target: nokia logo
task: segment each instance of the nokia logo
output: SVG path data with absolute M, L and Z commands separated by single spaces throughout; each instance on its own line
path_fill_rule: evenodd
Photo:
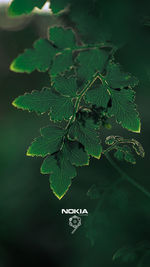
M 84 215 L 88 215 L 88 213 L 87 209 L 62 209 L 61 212 L 63 214 L 73 214 Z

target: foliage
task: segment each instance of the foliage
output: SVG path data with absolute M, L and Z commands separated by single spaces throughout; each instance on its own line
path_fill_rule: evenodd
M 50 174 L 50 186 L 57 197 L 61 199 L 67 191 L 71 184 L 71 179 L 77 175 L 75 167 L 89 165 L 90 156 L 99 159 L 102 154 L 106 155 L 113 149 L 117 150 L 114 155 L 119 161 L 124 159 L 129 162 L 135 164 L 135 159 L 130 148 L 126 143 L 132 143 L 133 147 L 136 152 L 140 149 L 137 141 L 133 141 L 123 140 L 123 142 L 113 144 L 110 148 L 105 150 L 102 145 L 101 134 L 103 127 L 110 128 L 109 119 L 113 116 L 117 123 L 126 129 L 132 132 L 139 133 L 141 128 L 140 118 L 134 101 L 135 95 L 133 89 L 138 83 L 137 79 L 130 74 L 123 71 L 121 66 L 115 60 L 116 45 L 107 41 L 102 34 L 96 23 L 100 16 L 97 11 L 100 7 L 99 1 L 86 1 L 86 9 L 85 6 L 85 1 L 60 1 L 52 0 L 51 5 L 52 11 L 61 17 L 62 11 L 64 8 L 64 13 L 68 20 L 71 20 L 70 25 L 66 26 L 50 27 L 47 39 L 40 39 L 36 41 L 31 49 L 27 49 L 13 61 L 10 67 L 11 70 L 20 73 L 30 73 L 34 71 L 44 72 L 48 72 L 50 79 L 50 84 L 49 88 L 44 88 L 40 91 L 33 91 L 20 96 L 13 101 L 13 105 L 20 109 L 36 112 L 38 114 L 48 113 L 50 120 L 50 125 L 40 130 L 41 136 L 35 139 L 27 151 L 27 156 L 38 156 L 46 158 L 41 167 L 41 173 L 46 174 Z M 29 2 L 27 1 L 22 4 L 16 0 L 14 0 L 9 8 L 9 15 L 18 15 L 30 13 L 35 6 L 41 8 L 45 1 Z M 88 31 L 86 31 L 87 25 L 88 20 Z M 77 14 L 80 7 L 80 14 Z M 66 5 L 70 8 L 65 9 Z
M 120 249 L 113 255 L 113 261 L 120 260 L 120 262 L 128 263 L 132 262 L 131 263 L 135 262 L 136 263 L 136 267 L 145 267 L 149 266 L 150 252 L 150 245 L 149 241 L 145 241 L 138 243 L 133 246 L 127 246 Z

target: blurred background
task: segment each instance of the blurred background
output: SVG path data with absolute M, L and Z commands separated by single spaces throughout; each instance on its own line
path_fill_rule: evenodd
M 117 189 L 112 190 L 100 206 L 98 198 L 94 199 L 89 197 L 87 193 L 90 187 L 95 185 L 101 191 L 115 180 L 119 178 L 119 174 L 112 168 L 105 158 L 98 160 L 91 160 L 90 167 L 78 168 L 78 176 L 73 180 L 71 188 L 64 198 L 60 201 L 55 197 L 49 187 L 48 176 L 40 175 L 40 166 L 43 160 L 39 158 L 28 158 L 25 153 L 33 138 L 39 135 L 39 129 L 49 123 L 48 115 L 41 116 L 16 109 L 10 104 L 17 96 L 49 85 L 49 78 L 47 73 L 43 74 L 36 71 L 30 75 L 10 72 L 9 66 L 13 59 L 26 48 L 31 48 L 34 41 L 40 37 L 46 37 L 48 25 L 56 24 L 58 20 L 49 13 L 48 4 L 43 11 L 36 11 L 30 16 L 14 18 L 7 18 L 7 5 L 9 1 L 0 1 L 0 90 L 1 94 L 0 115 L 0 242 L 0 267 L 21 267 L 33 265 L 37 266 L 58 266 L 85 267 L 90 266 L 94 267 L 137 266 L 137 262 L 126 264 L 112 261 L 112 257 L 116 250 L 125 245 L 132 245 L 144 240 L 150 240 L 150 200 L 126 181 L 121 182 L 117 185 Z M 137 158 L 137 164 L 135 165 L 119 162 L 120 167 L 132 177 L 150 191 L 150 122 L 149 118 L 150 110 L 150 3 L 146 1 L 123 1 L 127 3 L 125 10 L 116 0 L 116 6 L 108 1 L 102 1 L 107 15 L 107 9 L 109 5 L 108 18 L 104 20 L 111 29 L 110 18 L 114 19 L 116 27 L 112 27 L 114 41 L 118 42 L 119 36 L 126 36 L 127 40 L 116 53 L 116 59 L 126 71 L 130 72 L 138 78 L 140 82 L 136 89 L 136 101 L 141 118 L 142 124 L 141 134 L 131 133 L 124 130 L 113 121 L 111 130 L 104 130 L 102 137 L 103 143 L 106 136 L 111 134 L 120 135 L 127 138 L 131 137 L 137 139 L 143 146 L 145 150 L 145 159 Z M 71 229 L 68 224 L 68 215 L 61 215 L 61 208 L 86 208 L 89 213 L 88 218 L 83 218 L 81 227 L 71 236 Z M 131 35 L 131 25 L 124 20 L 124 24 L 119 27 L 119 18 L 126 13 L 133 22 Z

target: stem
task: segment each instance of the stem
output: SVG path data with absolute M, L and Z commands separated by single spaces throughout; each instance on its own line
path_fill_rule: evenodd
M 77 96 L 74 109 L 74 112 L 66 127 L 67 130 L 69 126 L 73 121 L 74 123 L 74 121 L 76 117 L 76 113 L 78 112 L 79 106 L 80 103 L 82 98 L 86 92 L 89 88 L 90 87 L 91 87 L 93 83 L 94 83 L 98 76 L 97 72 L 96 74 L 93 78 L 92 82 L 89 82 L 86 86 Z
M 112 159 L 108 153 L 109 152 L 104 151 L 106 152 L 103 152 L 105 156 L 111 165 L 120 173 L 121 177 L 125 179 L 134 186 L 148 197 L 150 198 L 150 192 L 148 191 L 142 186 L 137 182 L 135 181 L 122 170 L 120 168 Z

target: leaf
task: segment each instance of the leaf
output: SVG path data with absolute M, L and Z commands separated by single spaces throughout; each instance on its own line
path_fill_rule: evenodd
M 78 167 L 80 166 L 89 165 L 89 157 L 85 151 L 84 150 L 80 143 L 76 142 L 68 141 L 66 145 L 66 151 L 67 151 L 66 153 L 68 154 L 68 158 L 72 164 Z
M 85 102 L 90 103 L 97 106 L 98 107 L 102 107 L 106 108 L 108 104 L 110 97 L 109 91 L 107 91 L 107 87 L 104 83 L 103 85 L 100 79 L 98 75 L 98 77 L 90 87 L 86 93 L 84 97 L 85 98 Z
M 16 16 L 24 14 L 26 14 L 30 13 L 33 9 L 35 7 L 37 7 L 41 9 L 45 3 L 47 1 L 45 0 L 23 0 L 25 1 L 17 0 L 13 0 L 8 9 L 8 14 L 11 16 Z
M 50 116 L 52 120 L 56 121 L 60 121 L 64 119 L 68 120 L 73 114 L 73 106 L 72 99 L 68 97 L 62 96 L 52 91 L 51 89 L 46 88 L 41 91 L 34 91 L 30 94 L 31 93 L 27 93 L 22 96 L 20 96 L 13 101 L 13 104 L 15 107 L 30 111 L 34 111 L 38 113 L 43 113 L 49 111 L 50 111 Z
M 90 155 L 94 157 L 99 159 L 101 155 L 102 149 L 102 147 L 100 143 L 100 139 L 96 130 L 96 126 L 93 121 L 92 119 L 88 119 L 85 121 L 85 125 L 81 122 L 76 120 L 71 126 L 69 130 L 69 138 L 72 140 L 76 140 L 81 143 L 84 147 L 85 151 Z
M 74 49 L 76 48 L 76 44 L 75 35 L 71 29 L 65 29 L 61 27 L 52 27 L 51 29 L 50 27 L 49 34 L 50 37 L 48 38 L 55 44 L 57 48 L 61 50 L 62 49 L 71 48 L 69 49 Z
M 51 107 L 50 116 L 51 120 L 56 121 L 69 120 L 70 118 L 73 114 L 74 106 L 71 98 L 55 94 L 56 93 L 52 93 L 51 96 Z
M 75 167 L 72 165 L 79 166 L 88 165 L 89 163 L 89 158 L 87 154 L 83 149 L 83 148 L 78 142 L 66 141 L 65 140 L 64 146 L 63 144 L 62 150 L 58 151 L 59 152 L 54 155 L 48 156 L 44 161 L 41 167 L 41 173 L 44 174 L 51 174 L 50 179 L 50 185 L 55 195 L 60 199 L 62 198 L 69 188 L 71 184 L 71 179 L 75 177 L 77 175 Z
M 52 0 L 51 3 L 51 5 L 50 6 L 54 14 L 57 13 L 58 13 L 63 10 L 65 9 L 65 8 L 68 4 L 68 0 L 63 0 L 59 1 L 55 0 Z
M 119 160 L 123 160 L 124 158 L 124 160 L 133 164 L 136 164 L 136 161 L 132 152 L 129 146 L 125 145 L 121 146 L 122 145 L 116 147 L 117 151 L 114 153 L 114 157 Z
M 99 107 L 108 108 L 108 113 L 107 111 L 108 116 L 115 116 L 116 121 L 123 127 L 133 132 L 140 132 L 141 125 L 138 112 L 136 110 L 136 105 L 134 104 L 134 100 L 135 92 L 129 87 L 133 87 L 137 84 L 137 80 L 129 74 L 122 72 L 119 65 L 114 63 L 110 61 L 107 68 L 105 76 L 98 73 L 93 82 L 86 92 L 84 98 L 87 103 L 90 103 Z M 123 89 L 126 88 L 128 89 Z
M 74 63 L 73 64 L 72 51 L 68 50 L 67 50 L 62 53 L 56 54 L 55 58 L 54 56 L 54 61 L 52 66 L 50 70 L 50 75 L 53 77 L 57 76 L 57 75 L 62 73 L 71 68 Z
M 35 70 L 42 71 L 40 72 L 45 72 L 48 70 L 52 63 L 53 58 L 56 52 L 56 50 L 47 40 L 43 39 L 40 39 L 34 43 L 33 48 L 34 49 L 28 49 L 22 54 L 21 54 L 11 63 L 10 68 L 12 71 L 16 72 L 25 73 L 23 72 L 29 73 L 33 72 Z
M 77 175 L 75 167 L 72 165 L 68 159 L 68 155 L 66 153 L 64 149 L 55 155 L 47 157 L 44 161 L 41 167 L 41 173 L 46 174 L 50 173 L 50 186 L 57 198 L 61 199 L 65 194 L 68 190 L 71 184 L 71 179 L 75 177 Z
M 39 156 L 44 157 L 47 155 L 49 155 L 59 150 L 62 144 L 63 140 L 63 138 L 66 132 L 64 129 L 52 125 L 47 127 L 40 129 L 41 137 L 36 138 L 28 149 L 27 152 L 27 156 Z
M 120 150 L 119 149 L 114 153 L 114 157 L 119 160 L 120 160 L 120 161 L 124 159 L 124 153 Z
M 125 153 L 124 159 L 128 162 L 134 164 L 136 164 L 136 161 L 133 155 L 134 154 L 127 152 L 129 153 Z
M 133 247 L 124 247 L 120 249 L 114 254 L 113 259 L 113 261 L 116 260 L 120 259 L 122 263 L 123 262 L 125 263 L 129 262 L 133 262 L 137 259 L 137 255 L 136 252 L 135 252 Z
M 20 96 L 14 100 L 12 104 L 16 107 L 20 109 L 31 111 L 34 111 L 41 114 L 50 110 L 51 106 L 52 99 L 53 95 L 50 89 L 46 88 L 41 91 L 33 91 L 30 93 L 25 93 L 24 95 Z
M 60 93 L 65 96 L 76 97 L 77 87 L 76 78 L 74 77 L 70 77 L 68 78 L 64 76 L 58 75 L 54 80 L 53 78 L 55 90 L 59 92 Z
M 120 65 L 113 62 L 114 61 L 109 61 L 109 64 L 107 66 L 107 73 L 105 79 L 106 79 L 109 86 L 110 87 L 115 89 L 116 88 L 124 88 L 129 86 L 133 88 L 134 87 L 138 84 L 138 80 L 133 76 L 129 73 L 124 73 Z
M 133 145 L 132 146 L 135 151 L 137 155 L 142 156 L 140 157 L 144 158 L 145 154 L 144 148 L 142 146 L 137 140 L 133 139 L 132 138 Z
M 87 84 L 90 81 L 92 81 L 94 75 L 98 72 L 103 72 L 105 66 L 108 59 L 108 53 L 105 51 L 101 49 L 96 48 L 90 50 L 81 52 L 78 56 L 77 59 L 79 66 L 77 70 L 77 72 L 79 79 L 83 84 Z
M 121 91 L 113 90 L 111 90 L 112 104 L 113 105 L 109 108 L 108 113 L 111 116 L 115 116 L 116 121 L 123 127 L 129 130 L 130 131 L 139 133 L 141 128 L 141 125 L 138 112 L 136 111 L 136 107 L 134 103 L 134 91 L 130 89 L 128 90 L 122 89 Z

